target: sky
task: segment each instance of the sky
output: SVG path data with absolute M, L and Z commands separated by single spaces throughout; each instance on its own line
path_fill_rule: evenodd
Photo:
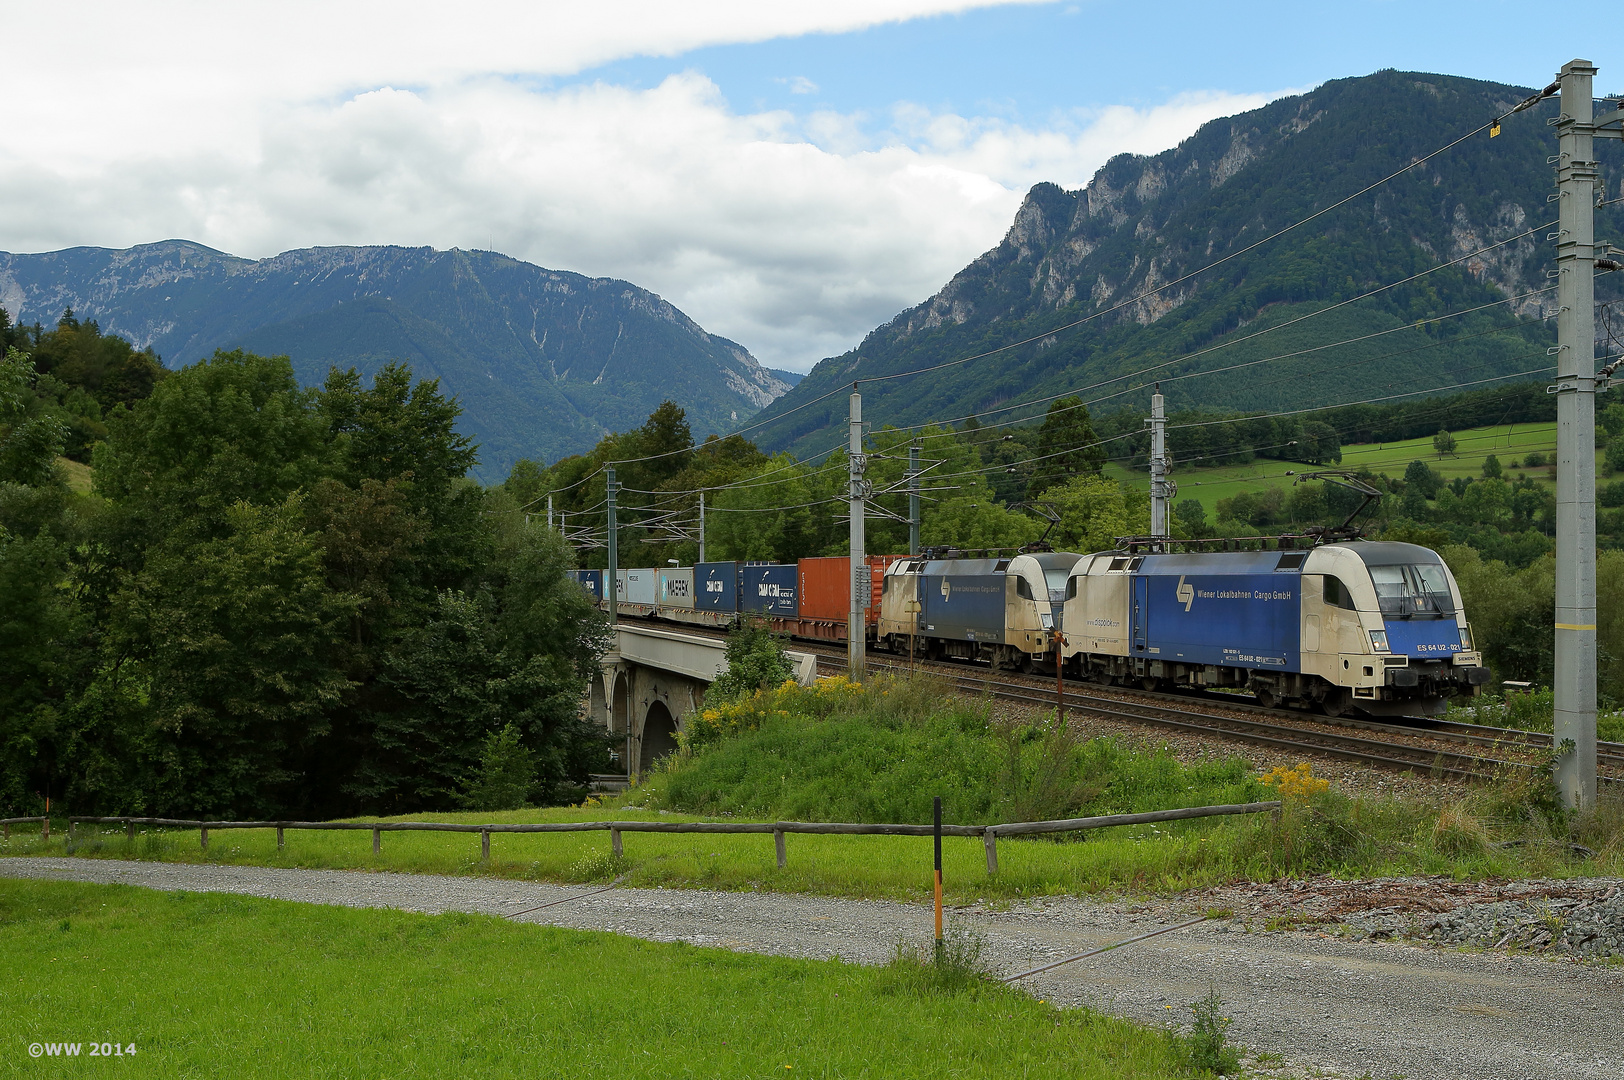
M 0 251 L 37 252 L 78 245 L 120 247 L 178 237 L 251 258 L 311 245 L 396 244 L 497 250 L 550 268 L 626 279 L 665 296 L 707 329 L 740 342 L 767 365 L 800 371 L 856 345 L 869 330 L 928 297 L 1004 234 L 1026 190 L 1042 180 L 1077 189 L 1112 155 L 1170 149 L 1204 122 L 1336 79 L 1393 67 L 1543 87 L 1569 58 L 1599 64 L 1598 93 L 1624 88 L 1624 14 L 1593 6 L 1574 32 L 1556 33 L 1554 10 L 1487 0 L 1111 4 L 1089 0 L 846 0 L 680 3 L 647 0 L 419 2 L 32 2 L 0 0 L 9 53 L 0 78 Z

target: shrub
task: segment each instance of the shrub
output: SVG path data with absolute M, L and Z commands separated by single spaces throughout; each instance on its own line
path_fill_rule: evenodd
M 1190 1066 L 1197 1071 L 1219 1075 L 1237 1075 L 1240 1071 L 1239 1054 L 1227 1044 L 1227 1030 L 1232 1022 L 1231 1018 L 1222 1016 L 1223 1006 L 1217 991 L 1213 990 L 1208 996 L 1189 1006 L 1192 1014 L 1192 1031 L 1184 1040 Z
M 1260 778 L 1260 783 L 1276 788 L 1282 797 L 1306 799 L 1323 793 L 1329 789 L 1329 781 L 1312 775 L 1312 768 L 1309 763 L 1303 762 L 1294 767 L 1278 766 Z
M 778 685 L 791 677 L 792 667 L 778 636 L 760 624 L 740 624 L 729 634 L 725 654 L 729 669 L 713 682 L 706 692 L 706 702 L 715 705 L 742 699 L 764 688 Z
M 484 738 L 477 780 L 466 797 L 469 809 L 485 811 L 513 810 L 522 807 L 528 798 L 536 777 L 535 755 L 523 744 L 518 728 L 511 722 L 499 730 L 490 733 Z

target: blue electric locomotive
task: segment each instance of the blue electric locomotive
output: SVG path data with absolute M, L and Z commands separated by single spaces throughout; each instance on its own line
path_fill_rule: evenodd
M 1007 669 L 1030 670 L 1035 662 L 1052 658 L 1055 631 L 1060 629 L 1067 579 L 1081 555 L 1047 552 L 994 559 L 934 558 L 927 556 L 896 560 L 887 568 L 883 583 L 877 633 L 879 642 L 896 652 L 910 652 L 910 641 L 927 658 L 984 659 Z
M 1441 713 L 1448 695 L 1475 694 L 1490 676 L 1474 648 L 1455 579 L 1435 551 L 1405 543 L 1350 541 L 1299 551 L 1150 553 L 1117 550 L 1081 558 L 1071 572 L 1065 599 L 1066 665 L 1076 675 L 1102 682 L 1159 687 L 1229 687 L 1249 689 L 1264 705 L 1318 706 L 1332 716 L 1355 710 L 1381 716 Z

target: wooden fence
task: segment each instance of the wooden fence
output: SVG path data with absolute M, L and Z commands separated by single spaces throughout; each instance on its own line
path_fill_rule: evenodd
M 545 833 L 609 831 L 613 855 L 623 857 L 622 833 L 773 834 L 779 868 L 787 866 L 787 834 L 934 836 L 934 825 L 848 823 L 770 822 L 755 823 L 720 822 L 601 821 L 513 824 L 472 824 L 429 822 L 393 822 L 209 821 L 144 817 L 105 817 L 69 816 L 68 837 L 73 842 L 77 824 L 122 824 L 133 841 L 136 825 L 199 830 L 202 849 L 207 850 L 210 832 L 241 829 L 276 829 L 278 851 L 284 848 L 286 830 L 316 830 L 371 831 L 373 854 L 380 854 L 383 832 L 452 832 L 481 834 L 481 858 L 489 860 L 492 833 Z M 1083 818 L 973 826 L 941 825 L 941 835 L 983 838 L 989 874 L 998 869 L 996 844 L 999 837 L 1075 831 L 1218 816 L 1261 813 L 1281 808 L 1279 800 Z M 42 818 L 10 819 L 33 822 Z M 47 821 L 43 838 L 49 837 Z
M 49 817 L 45 816 L 38 817 L 17 817 L 0 819 L 0 829 L 3 829 L 3 839 L 9 842 L 11 826 L 21 824 L 40 823 L 42 831 L 42 839 L 48 840 L 50 834 Z

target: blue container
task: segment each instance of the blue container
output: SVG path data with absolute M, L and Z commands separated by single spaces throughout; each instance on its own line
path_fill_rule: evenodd
M 738 585 L 737 576 L 738 564 L 731 562 L 698 563 L 694 569 L 694 607 L 699 610 L 730 612 L 738 611 Z
M 795 618 L 798 613 L 799 566 L 795 564 L 786 565 L 758 563 L 740 564 L 738 571 L 739 610 L 779 617 Z
M 1278 551 L 1147 555 L 1134 579 L 1132 654 L 1144 658 L 1280 671 L 1300 671 L 1301 581 L 1300 558 L 1283 557 Z
M 1004 643 L 1006 619 L 1006 572 L 1008 560 L 965 559 L 934 561 L 926 564 L 919 586 L 920 620 L 927 635 L 944 639 L 999 644 Z
M 585 588 L 595 601 L 601 601 L 603 597 L 603 570 L 572 570 L 567 572 L 569 577 L 576 581 Z

